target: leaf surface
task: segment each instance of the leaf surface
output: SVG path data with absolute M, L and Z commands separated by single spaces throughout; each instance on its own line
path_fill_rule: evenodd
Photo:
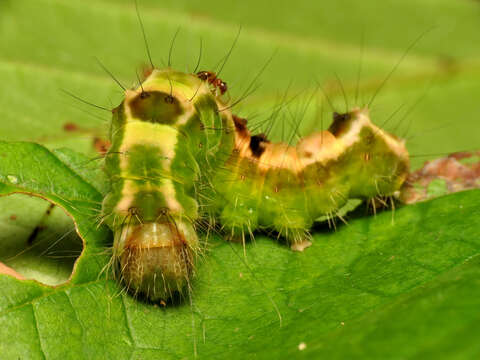
M 299 254 L 272 240 L 261 236 L 247 246 L 245 259 L 241 246 L 212 237 L 208 254 L 199 266 L 193 286 L 192 303 L 164 308 L 134 300 L 102 271 L 108 263 L 112 236 L 106 228 L 97 228 L 100 203 L 107 188 L 93 144 L 96 138 L 103 137 L 111 108 L 120 102 L 122 90 L 91 60 L 94 55 L 128 87 L 136 82 L 135 69 L 148 62 L 132 1 L 111 0 L 74 2 L 65 0 L 0 0 L 0 133 L 0 149 L 0 194 L 29 193 L 56 203 L 72 218 L 85 245 L 70 279 L 71 262 L 52 267 L 45 257 L 37 263 L 24 260 L 21 271 L 60 285 L 53 287 L 0 274 L 0 352 L 2 359 L 104 358 L 109 359 L 194 358 L 195 348 L 199 358 L 393 358 L 475 358 L 479 356 L 480 191 L 460 193 L 368 217 L 352 217 L 335 231 L 317 226 L 312 247 Z M 140 0 L 140 7 L 154 62 L 159 66 L 167 63 L 171 39 L 179 25 L 182 29 L 172 52 L 172 63 L 179 69 L 193 69 L 197 60 L 200 36 L 205 44 L 200 69 L 214 69 L 231 45 L 241 23 L 243 28 L 237 45 L 222 73 L 236 100 L 275 50 L 279 49 L 260 78 L 262 86 L 235 110 L 242 115 L 266 120 L 287 87 L 291 96 L 308 92 L 292 103 L 289 114 L 297 120 L 303 113 L 302 134 L 329 124 L 317 115 L 314 104 L 302 112 L 314 78 L 319 81 L 336 109 L 343 111 L 346 105 L 338 79 L 342 82 L 350 108 L 358 91 L 358 104 L 366 104 L 382 85 L 372 105 L 373 120 L 406 139 L 416 168 L 426 159 L 450 152 L 476 149 L 480 143 L 480 110 L 475 100 L 480 94 L 480 62 L 477 42 L 480 5 L 473 1 L 362 1 L 313 2 L 306 0 L 277 2 L 274 10 L 269 1 L 168 1 Z M 22 249 L 48 204 L 12 195 L 0 198 L 0 262 L 13 257 Z M 59 217 L 49 223 L 48 230 L 56 243 L 71 226 L 71 220 Z M 382 82 L 415 39 L 431 28 L 404 58 L 384 87 Z M 61 88 L 108 110 L 90 107 L 64 94 Z M 88 154 L 84 157 L 67 149 L 52 151 L 48 150 L 64 146 Z M 324 114 L 332 113 L 324 100 Z M 33 141 L 43 145 L 14 141 Z M 357 83 L 359 64 L 362 70 Z

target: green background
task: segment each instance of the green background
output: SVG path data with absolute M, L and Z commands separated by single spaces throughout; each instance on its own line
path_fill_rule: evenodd
M 164 309 L 134 301 L 114 284 L 89 274 L 87 256 L 73 283 L 53 289 L 0 276 L 0 349 L 5 358 L 193 358 L 195 342 L 199 358 L 354 358 L 473 358 L 480 354 L 479 247 L 479 193 L 468 192 L 397 210 L 394 215 L 386 212 L 374 218 L 354 218 L 334 232 L 321 226 L 315 229 L 315 244 L 303 253 L 293 253 L 284 246 L 261 236 L 247 246 L 247 256 L 244 260 L 241 246 L 214 239 L 194 281 L 193 306 L 188 304 Z M 327 94 L 337 111 L 345 111 L 344 87 L 351 108 L 358 93 L 357 105 L 367 104 L 392 69 L 405 56 L 370 108 L 373 121 L 406 138 L 414 167 L 448 152 L 477 149 L 480 138 L 480 48 L 478 44 L 480 2 L 470 0 L 362 1 L 276 1 L 168 1 L 140 0 L 140 8 L 155 65 L 166 66 L 172 35 L 181 28 L 170 58 L 175 68 L 191 72 L 197 61 L 200 37 L 203 43 L 202 70 L 214 69 L 230 47 L 241 25 L 240 39 L 220 76 L 229 84 L 232 100 L 239 99 L 273 53 L 272 61 L 258 79 L 258 89 L 235 109 L 258 125 L 270 116 L 273 107 L 286 96 L 288 103 L 274 125 L 274 138 L 287 137 L 300 120 L 300 134 L 327 127 L 332 110 L 323 95 Z M 68 147 L 94 157 L 93 138 L 105 135 L 109 114 L 87 106 L 61 92 L 62 88 L 98 105 L 112 107 L 122 99 L 121 90 L 96 63 L 95 56 L 127 86 L 136 84 L 136 72 L 148 63 L 133 1 L 0 0 L 0 140 L 26 140 L 42 143 L 49 148 Z M 18 195 L 0 198 L 0 259 L 25 275 L 54 285 L 68 280 L 74 258 L 82 248 L 67 217 L 57 207 L 35 247 L 25 249 L 28 236 L 48 206 L 43 200 Z M 20 171 L 29 173 L 18 164 L 51 166 L 56 191 L 61 191 L 65 174 L 43 157 L 12 155 Z M 91 241 L 91 259 L 108 245 L 108 238 Z M 68 123 L 76 123 L 80 130 L 69 133 L 62 128 Z M 87 215 L 75 214 L 77 222 L 88 221 Z

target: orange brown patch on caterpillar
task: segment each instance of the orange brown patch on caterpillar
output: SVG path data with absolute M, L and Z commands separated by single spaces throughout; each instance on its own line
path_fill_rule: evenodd
M 241 118 L 235 115 L 232 115 L 232 116 L 234 123 L 235 128 L 238 134 L 245 134 L 248 132 L 247 127 L 247 120 L 243 118 Z
M 304 167 L 318 160 L 317 154 L 322 153 L 321 149 L 335 148 L 334 142 L 336 141 L 335 136 L 329 131 L 323 131 L 314 133 L 300 140 L 296 146 L 292 146 L 282 142 L 278 143 L 273 143 L 268 140 L 264 134 L 251 135 L 246 126 L 247 120 L 238 117 L 234 115 L 233 118 L 236 130 L 235 137 L 236 153 L 240 159 L 245 158 L 258 163 L 258 167 L 261 172 L 265 172 L 272 168 L 279 168 L 291 170 L 298 175 L 302 171 Z
M 311 165 L 321 166 L 332 160 L 336 160 L 352 145 L 361 142 L 366 146 L 360 154 L 363 162 L 368 165 L 375 155 L 370 149 L 377 142 L 377 138 L 391 148 L 392 152 L 402 158 L 401 164 L 408 164 L 408 153 L 405 148 L 404 142 L 396 137 L 381 130 L 370 121 L 367 109 L 361 109 L 357 108 L 346 114 L 333 114 L 334 121 L 328 130 L 315 132 L 303 138 L 294 146 L 282 142 L 276 143 L 269 142 L 263 134 L 252 135 L 246 127 L 246 120 L 234 116 L 236 130 L 235 137 L 235 157 L 238 164 L 243 158 L 248 160 L 255 165 L 260 174 L 264 174 L 272 169 L 289 171 L 296 175 L 299 182 L 303 171 Z

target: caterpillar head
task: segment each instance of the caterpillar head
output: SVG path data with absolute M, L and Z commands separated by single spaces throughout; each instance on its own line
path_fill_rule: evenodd
M 198 242 L 197 236 L 190 223 L 185 221 L 172 219 L 171 221 L 142 223 L 130 226 L 125 226 L 115 239 L 114 254 L 118 261 L 118 272 L 123 282 L 132 293 L 142 295 L 152 301 L 165 300 L 171 299 L 175 294 L 182 294 L 187 286 L 192 275 Z

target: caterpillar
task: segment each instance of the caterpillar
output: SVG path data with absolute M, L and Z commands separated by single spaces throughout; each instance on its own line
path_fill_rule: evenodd
M 221 99 L 228 87 L 211 72 L 191 74 L 169 69 L 154 69 L 136 89 L 127 89 L 122 103 L 114 109 L 109 134 L 111 145 L 105 157 L 105 167 L 111 186 L 102 206 L 102 219 L 114 233 L 113 257 L 121 280 L 131 293 L 142 295 L 152 301 L 168 301 L 188 288 L 195 269 L 196 258 L 202 250 L 197 233 L 205 222 L 220 229 L 227 236 L 245 241 L 245 236 L 258 230 L 275 232 L 289 244 L 293 246 L 311 238 L 309 231 L 316 219 L 323 216 L 331 218 L 351 199 L 370 199 L 395 196 L 409 174 L 409 157 L 404 141 L 374 125 L 370 120 L 368 108 L 356 108 L 344 114 L 334 113 L 333 121 L 328 130 L 313 133 L 298 141 L 296 145 L 270 142 L 264 134 L 251 134 L 246 120 L 231 113 L 231 106 Z

